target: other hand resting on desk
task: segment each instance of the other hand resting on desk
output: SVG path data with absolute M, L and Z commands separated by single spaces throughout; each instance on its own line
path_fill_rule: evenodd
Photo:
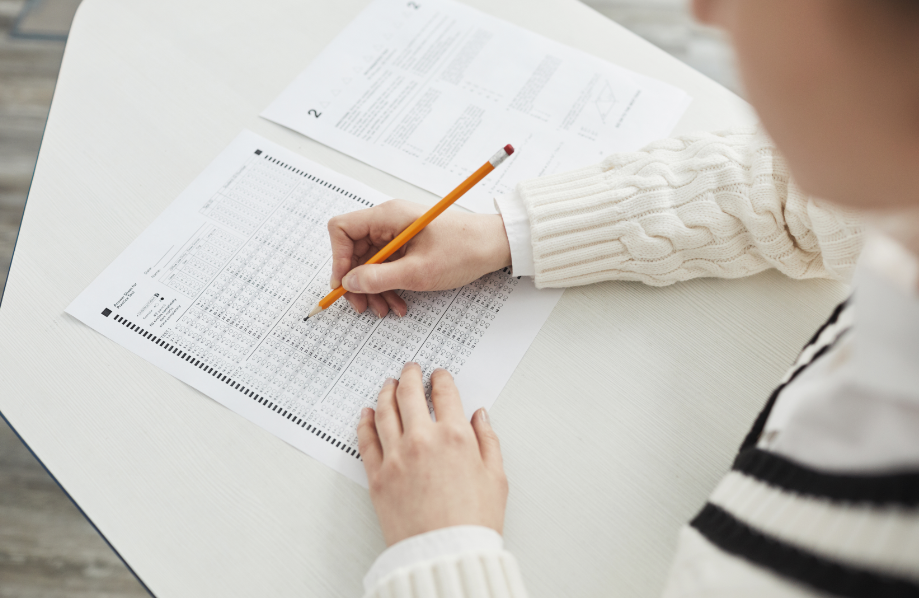
M 432 421 L 428 410 L 419 364 L 410 362 L 404 366 L 400 380 L 387 379 L 379 393 L 376 413 L 367 407 L 363 410 L 358 428 L 359 448 L 367 472 L 371 496 L 388 546 L 419 534 L 457 525 L 478 525 L 502 532 L 508 490 L 498 438 L 491 427 L 484 409 L 477 410 L 470 422 L 466 420 L 459 393 L 449 372 L 442 369 L 435 370 L 431 376 L 433 404 L 437 421 Z

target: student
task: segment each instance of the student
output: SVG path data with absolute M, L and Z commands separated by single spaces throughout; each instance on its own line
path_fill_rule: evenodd
M 732 469 L 682 532 L 664 596 L 919 596 L 919 135 L 919 0 L 694 0 L 696 17 L 727 30 L 735 43 L 746 90 L 780 156 L 764 132 L 736 130 L 666 140 L 574 172 L 523 182 L 511 196 L 497 199 L 503 217 L 449 212 L 429 226 L 390 264 L 354 267 L 419 215 L 423 208 L 399 201 L 332 219 L 329 225 L 334 255 L 332 287 L 342 280 L 355 309 L 405 314 L 406 306 L 391 289 L 433 290 L 456 287 L 509 264 L 517 275 L 533 275 L 540 287 L 572 286 L 606 280 L 632 280 L 660 286 L 700 276 L 740 277 L 774 267 L 792 277 L 849 278 L 865 238 L 867 243 L 855 276 L 856 292 L 815 335 L 771 397 L 743 443 Z M 358 431 L 373 500 L 388 547 L 364 578 L 368 597 L 526 596 L 525 581 L 501 537 L 507 491 L 498 440 L 483 409 L 467 423 L 451 376 L 443 370 L 432 375 L 436 424 L 427 415 L 419 366 L 407 363 L 399 381 L 387 380 L 380 392 L 376 412 L 364 409 Z

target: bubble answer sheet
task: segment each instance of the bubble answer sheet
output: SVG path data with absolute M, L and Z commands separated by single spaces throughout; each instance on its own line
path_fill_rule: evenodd
M 356 427 L 362 407 L 373 406 L 385 377 L 398 377 L 404 362 L 420 363 L 429 395 L 431 371 L 441 366 L 454 374 L 468 417 L 478 408 L 491 406 L 562 294 L 559 290 L 537 291 L 531 279 L 514 278 L 507 270 L 494 272 L 462 288 L 436 292 L 400 292 L 408 305 L 408 315 L 379 318 L 368 310 L 360 316 L 343 300 L 305 322 L 303 317 L 329 290 L 331 248 L 326 226 L 332 216 L 368 207 L 389 199 L 375 190 L 299 156 L 247 130 L 238 136 L 184 191 L 65 311 L 99 332 L 301 450 L 365 486 L 366 479 L 357 444 Z
M 494 213 L 493 197 L 509 191 L 520 181 L 594 164 L 611 153 L 639 150 L 650 142 L 669 136 L 692 99 L 684 91 L 661 81 L 636 73 L 451 0 L 373 0 L 320 54 L 261 115 L 266 118 L 436 194 L 445 196 L 459 178 L 478 167 L 484 158 L 510 142 L 517 150 L 502 168 L 462 197 L 457 203 L 475 212 Z

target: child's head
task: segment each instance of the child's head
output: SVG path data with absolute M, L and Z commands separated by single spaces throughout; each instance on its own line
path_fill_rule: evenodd
M 770 135 L 789 162 L 796 180 L 808 193 L 846 205 L 863 208 L 919 205 L 919 0 L 694 0 L 694 11 L 699 20 L 725 29 L 733 40 L 746 92 Z

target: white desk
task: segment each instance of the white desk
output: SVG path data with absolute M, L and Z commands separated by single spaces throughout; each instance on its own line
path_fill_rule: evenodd
M 256 116 L 362 7 L 366 0 L 259 0 L 86 0 L 80 8 L 68 43 L 0 316 L 0 410 L 156 596 L 359 596 L 361 575 L 384 546 L 365 490 L 62 313 L 65 306 L 146 227 L 244 126 L 310 158 L 394 195 L 431 204 L 433 196 Z M 728 465 L 748 425 L 794 354 L 846 289 L 823 281 L 793 282 L 773 273 L 739 281 L 703 280 L 662 289 L 619 283 L 568 290 L 494 407 L 492 417 L 501 436 L 512 489 L 505 530 L 508 547 L 517 554 L 533 596 L 655 595 L 662 585 L 679 525 L 692 516 Z M 752 121 L 742 100 L 574 0 L 469 0 L 477 8 L 685 89 L 695 98 L 677 133 Z

